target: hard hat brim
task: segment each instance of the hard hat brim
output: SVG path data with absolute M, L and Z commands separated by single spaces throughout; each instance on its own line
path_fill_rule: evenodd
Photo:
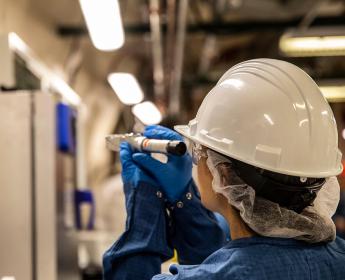
M 287 175 L 300 177 L 317 178 L 326 178 L 339 175 L 343 170 L 343 166 L 341 165 L 337 168 L 331 171 L 324 172 L 320 172 L 317 174 L 312 174 L 301 172 L 294 170 L 285 170 L 283 171 L 278 169 L 274 169 L 270 167 L 248 161 L 241 158 L 235 155 L 230 154 L 223 151 L 214 147 L 212 147 L 204 141 L 196 137 L 191 135 L 190 130 L 190 125 L 176 125 L 173 129 L 184 137 L 192 141 L 202 145 L 206 147 L 222 154 L 251 165 L 267 170 L 278 173 Z

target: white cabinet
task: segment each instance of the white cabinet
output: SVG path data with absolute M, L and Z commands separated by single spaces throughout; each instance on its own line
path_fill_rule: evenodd
M 55 104 L 53 95 L 36 92 L 23 91 L 19 92 L 0 93 L 0 279 L 5 276 L 13 277 L 17 280 L 56 280 L 56 215 L 55 198 L 56 194 L 55 181 Z

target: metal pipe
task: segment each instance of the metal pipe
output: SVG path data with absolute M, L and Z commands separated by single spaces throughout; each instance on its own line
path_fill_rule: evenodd
M 165 85 L 170 85 L 172 77 L 172 73 L 174 58 L 174 45 L 175 41 L 176 21 L 176 0 L 168 0 L 167 3 L 167 27 L 166 42 L 165 51 L 166 49 L 165 58 Z
M 312 23 L 318 15 L 320 10 L 321 6 L 328 2 L 328 0 L 318 0 L 309 12 L 304 16 L 299 25 L 298 28 L 303 31 L 307 30 Z
M 247 21 L 229 21 L 220 23 L 216 22 L 212 22 L 192 24 L 188 25 L 187 30 L 189 34 L 201 33 L 199 34 L 207 33 L 211 33 L 214 35 L 227 35 L 264 32 L 270 31 L 273 32 L 280 32 L 288 28 L 295 28 L 299 26 L 304 17 L 296 17 L 291 19 L 285 19 L 279 21 L 275 20 L 257 21 L 253 20 Z M 72 37 L 79 36 L 84 36 L 88 34 L 86 29 L 82 26 L 61 25 L 57 27 L 56 31 L 59 36 L 65 37 L 72 36 Z M 331 17 L 321 16 L 316 18 L 315 18 L 311 25 L 314 26 L 321 26 L 326 27 L 341 26 L 345 25 L 345 20 L 344 16 Z M 127 35 L 141 35 L 146 32 L 150 32 L 150 25 L 146 24 L 137 24 L 133 25 L 126 25 L 124 29 Z M 162 33 L 165 34 L 167 30 L 167 26 L 163 23 L 161 27 L 162 29 Z
M 209 70 L 211 62 L 215 55 L 216 49 L 216 36 L 212 35 L 209 35 L 205 38 L 205 42 L 201 53 L 199 65 L 198 73 L 201 77 L 207 74 Z
M 153 66 L 154 90 L 155 98 L 158 100 L 162 100 L 164 97 L 164 81 L 163 58 L 161 33 L 159 13 L 159 0 L 150 0 L 150 14 L 149 18 L 150 20 L 151 36 L 152 44 Z
M 180 0 L 179 5 L 177 28 L 176 44 L 175 51 L 175 65 L 173 71 L 173 78 L 170 85 L 170 104 L 169 108 L 172 115 L 177 115 L 180 111 L 180 100 L 181 80 L 183 68 L 184 53 L 185 39 L 187 20 L 188 0 Z

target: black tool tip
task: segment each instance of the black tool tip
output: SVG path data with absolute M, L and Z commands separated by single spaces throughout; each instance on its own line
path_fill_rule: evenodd
M 171 141 L 167 146 L 167 151 L 170 155 L 171 154 L 178 156 L 182 156 L 186 153 L 187 149 L 186 144 L 184 142 L 178 141 Z

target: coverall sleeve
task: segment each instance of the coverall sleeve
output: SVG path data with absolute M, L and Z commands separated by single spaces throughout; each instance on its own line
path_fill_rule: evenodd
M 205 208 L 201 203 L 199 194 L 192 179 L 189 186 L 189 190 L 183 197 L 183 198 L 172 207 L 170 207 L 171 213 L 170 239 L 173 246 L 177 251 L 178 259 L 180 264 L 200 264 L 211 254 L 222 247 L 226 242 L 226 237 L 224 232 L 220 227 L 213 213 Z
M 124 190 L 131 190 L 131 193 L 126 193 L 126 205 L 127 211 L 126 230 L 116 243 L 105 253 L 103 258 L 104 280 L 112 280 L 116 279 L 127 280 L 134 280 L 138 279 L 147 280 L 151 279 L 154 275 L 159 274 L 161 270 L 161 263 L 172 257 L 173 253 L 167 242 L 166 232 L 167 234 L 166 219 L 165 202 L 156 195 L 157 190 L 153 187 L 145 183 L 140 183 L 137 188 L 125 187 Z

